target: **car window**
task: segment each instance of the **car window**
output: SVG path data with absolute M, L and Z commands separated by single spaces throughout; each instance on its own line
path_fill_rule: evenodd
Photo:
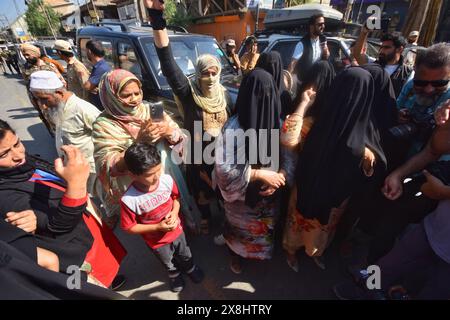
M 258 51 L 259 53 L 263 53 L 267 46 L 268 46 L 269 42 L 265 41 L 266 42 L 258 42 Z
M 56 60 L 60 60 L 61 59 L 58 55 L 56 51 L 53 47 L 50 47 L 46 46 L 45 49 L 46 54 L 51 58 Z
M 112 46 L 112 42 L 108 40 L 98 39 L 94 39 L 101 41 L 103 47 L 105 51 L 105 55 L 104 58 L 106 62 L 110 65 L 112 69 L 114 69 L 113 50 Z M 81 60 L 83 63 L 88 69 L 90 72 L 92 69 L 92 64 L 88 59 L 87 54 L 86 43 L 92 39 L 87 38 L 84 38 L 80 39 L 80 51 L 81 49 L 80 56 Z
M 142 81 L 142 74 L 141 67 L 137 58 L 136 53 L 132 45 L 128 42 L 118 41 L 118 49 L 117 51 L 119 63 L 119 67 L 123 69 L 127 70 L 134 74 Z
M 329 60 L 333 65 L 335 69 L 336 73 L 337 73 L 345 68 L 345 66 L 350 65 L 350 59 L 339 44 L 333 41 L 328 41 L 327 44 L 328 48 L 330 52 L 330 56 Z
M 283 65 L 283 69 L 288 69 L 288 67 L 292 59 L 293 54 L 296 46 L 299 41 L 297 40 L 292 40 L 290 41 L 280 41 L 275 44 L 270 50 L 271 51 L 276 51 L 280 53 L 282 59 Z
M 186 76 L 190 76 L 195 74 L 195 64 L 198 57 L 203 54 L 211 54 L 218 58 L 222 66 L 222 74 L 233 72 L 232 67 L 226 58 L 224 53 L 213 39 L 175 39 L 170 40 L 171 46 L 175 61 Z M 164 88 L 169 88 L 166 78 L 163 75 L 160 67 L 160 63 L 155 49 L 153 40 L 150 38 L 141 38 L 144 50 L 151 68 L 153 71 L 160 86 Z
M 100 39 L 100 41 L 105 51 L 105 55 L 104 58 L 106 62 L 110 65 L 113 70 L 114 68 L 113 51 L 113 47 L 112 42 L 108 40 Z
M 86 43 L 92 39 L 87 38 L 83 38 L 81 39 L 80 40 L 80 59 L 87 68 L 88 68 L 90 72 L 92 68 L 92 65 L 90 61 L 88 59 L 87 54 Z
M 367 45 L 367 53 L 370 57 L 377 58 L 379 52 L 380 46 L 369 42 Z

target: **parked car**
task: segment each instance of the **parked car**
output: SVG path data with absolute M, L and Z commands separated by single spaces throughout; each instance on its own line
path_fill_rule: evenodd
M 275 31 L 269 31 L 271 30 L 257 33 L 255 35 L 258 41 L 258 48 L 260 53 L 273 51 L 277 51 L 280 53 L 282 60 L 284 69 L 288 69 L 290 63 L 296 46 L 302 38 L 304 36 L 299 34 L 296 35 L 291 32 Z M 350 56 L 350 52 L 349 48 L 351 44 L 356 39 L 337 36 L 327 36 L 327 43 L 330 53 L 330 59 L 337 73 L 351 63 Z M 375 58 L 378 54 L 379 46 L 375 41 L 369 41 L 368 50 L 368 55 Z M 239 56 L 242 56 L 245 51 L 245 46 L 242 44 L 238 52 Z
M 90 40 L 97 40 L 101 42 L 106 52 L 105 59 L 113 68 L 120 68 L 127 69 L 138 77 L 143 85 L 144 99 L 148 101 L 164 101 L 166 111 L 172 114 L 177 122 L 181 123 L 182 117 L 175 104 L 172 91 L 161 71 L 160 64 L 154 45 L 153 35 L 151 27 L 132 27 L 119 23 L 106 23 L 95 26 L 88 26 L 77 30 L 77 45 L 80 59 L 88 68 L 92 67 L 86 56 L 86 43 Z M 222 71 L 221 82 L 227 82 L 227 87 L 234 102 L 235 101 L 238 89 L 238 83 L 232 80 L 237 76 L 232 66 L 226 58 L 224 53 L 214 38 L 210 36 L 191 34 L 182 29 L 176 27 L 169 29 L 169 37 L 174 57 L 178 65 L 187 77 L 193 77 L 195 73 L 194 66 L 198 57 L 202 54 L 211 54 L 217 57 L 222 65 Z

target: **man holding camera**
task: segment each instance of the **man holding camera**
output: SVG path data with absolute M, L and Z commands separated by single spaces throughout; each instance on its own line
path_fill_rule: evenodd
M 446 161 L 437 161 L 442 155 L 450 153 L 450 99 L 437 108 L 434 115 L 437 126 L 425 148 L 406 163 L 391 173 L 385 180 L 382 192 L 385 198 L 383 208 L 379 203 L 371 202 L 357 226 L 373 237 L 370 243 L 369 252 L 366 263 L 360 269 L 350 268 L 357 282 L 347 281 L 335 286 L 334 291 L 340 299 L 395 299 L 398 294 L 391 294 L 396 291 L 402 291 L 400 299 L 408 298 L 405 289 L 398 285 L 405 275 L 416 275 L 422 270 L 425 274 L 425 282 L 415 296 L 416 299 L 448 299 L 450 294 L 449 282 L 450 278 L 450 204 L 450 163 Z M 365 280 L 367 279 L 366 266 L 376 264 L 381 270 L 381 290 L 368 290 Z M 410 227 L 405 230 L 406 226 L 412 223 Z M 397 240 L 402 231 L 402 236 Z
M 416 72 L 413 79 L 406 84 L 402 90 L 397 100 L 397 105 L 399 109 L 399 121 L 400 125 L 391 129 L 391 133 L 397 138 L 409 142 L 408 157 L 418 153 L 423 148 L 430 137 L 435 124 L 433 114 L 438 106 L 450 98 L 450 45 L 443 43 L 439 43 L 419 52 L 416 61 Z

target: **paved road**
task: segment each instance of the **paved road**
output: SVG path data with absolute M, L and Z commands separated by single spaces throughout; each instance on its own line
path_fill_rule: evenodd
M 170 292 L 165 272 L 160 264 L 147 248 L 139 236 L 127 235 L 117 228 L 115 232 L 128 250 L 128 254 L 121 267 L 121 272 L 127 277 L 127 281 L 120 293 L 134 299 L 187 299 L 191 300 L 204 299 L 243 299 L 248 300 L 271 299 L 335 299 L 331 289 L 332 285 L 343 279 L 344 275 L 335 248 L 330 248 L 327 258 L 327 270 L 321 270 L 303 253 L 299 253 L 300 265 L 300 270 L 297 274 L 287 266 L 279 242 L 276 248 L 275 257 L 270 261 L 245 261 L 242 274 L 236 275 L 229 270 L 228 252 L 225 246 L 214 245 L 212 236 L 187 236 L 196 261 L 205 271 L 206 275 L 205 281 L 201 284 L 197 285 L 186 279 L 186 286 L 184 291 L 180 293 L 174 293 Z M 53 139 L 49 135 L 29 102 L 23 83 L 18 77 L 0 75 L 0 118 L 9 122 L 23 140 L 28 152 L 38 154 L 51 161 L 56 155 Z M 221 217 L 216 213 L 213 233 L 218 233 Z

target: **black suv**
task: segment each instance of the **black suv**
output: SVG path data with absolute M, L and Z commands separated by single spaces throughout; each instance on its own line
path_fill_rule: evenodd
M 90 40 L 97 40 L 101 42 L 106 52 L 105 59 L 113 68 L 120 68 L 128 70 L 134 74 L 142 81 L 145 101 L 164 101 L 166 110 L 171 114 L 178 123 L 182 121 L 174 101 L 172 91 L 161 71 L 160 64 L 154 45 L 152 29 L 146 26 L 140 27 L 132 27 L 119 23 L 105 23 L 94 26 L 89 26 L 79 29 L 77 33 L 77 45 L 80 60 L 89 68 L 91 65 L 87 58 L 86 51 L 86 43 Z M 234 103 L 238 89 L 238 81 L 234 70 L 222 50 L 213 37 L 204 35 L 189 34 L 183 28 L 173 27 L 168 30 L 171 45 L 175 60 L 186 76 L 191 77 L 195 74 L 194 65 L 199 55 L 208 53 L 214 55 L 222 62 L 222 81 L 229 91 Z

